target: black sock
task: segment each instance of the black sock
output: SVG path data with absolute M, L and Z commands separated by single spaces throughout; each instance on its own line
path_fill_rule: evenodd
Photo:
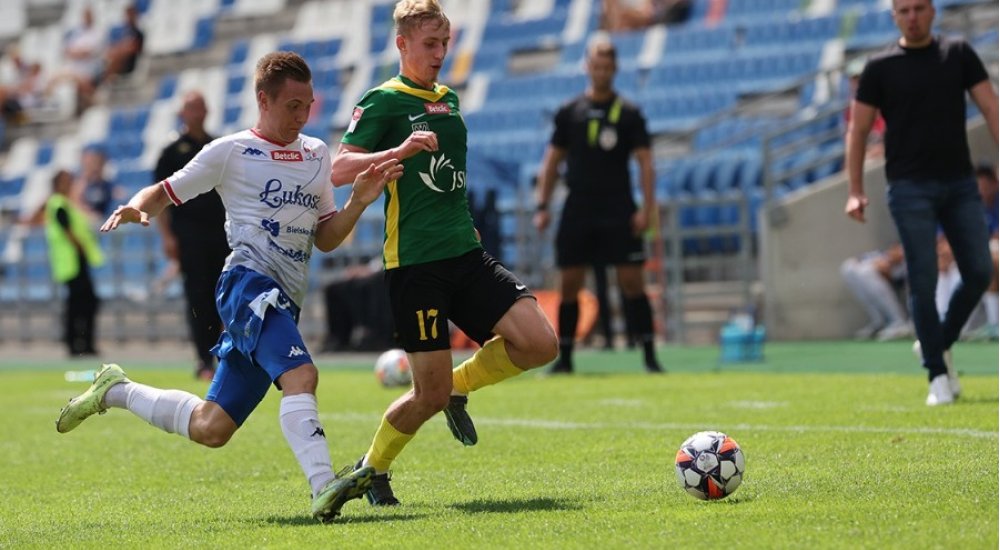
M 559 308 L 558 316 L 560 357 L 559 362 L 563 364 L 571 364 L 573 350 L 579 315 L 579 304 L 576 300 L 571 302 L 561 302 Z

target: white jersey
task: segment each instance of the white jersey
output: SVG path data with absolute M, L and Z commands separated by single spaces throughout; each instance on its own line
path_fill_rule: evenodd
M 201 150 L 188 164 L 161 183 L 172 202 L 178 205 L 213 189 L 219 194 L 226 210 L 225 230 L 232 253 L 227 259 L 224 270 L 241 265 L 274 279 L 300 307 L 308 285 L 308 268 L 315 238 L 315 226 L 336 213 L 331 182 L 331 160 L 327 145 L 321 140 L 301 134 L 294 142 L 284 146 L 268 140 L 253 130 L 246 130 L 216 139 Z

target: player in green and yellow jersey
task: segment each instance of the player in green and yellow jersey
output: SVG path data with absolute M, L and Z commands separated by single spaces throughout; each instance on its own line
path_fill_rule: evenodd
M 477 442 L 475 427 L 465 410 L 468 393 L 553 361 L 558 349 L 554 330 L 524 284 L 485 251 L 480 244 L 469 212 L 466 190 L 467 132 L 455 92 L 436 82 L 448 48 L 451 24 L 436 0 L 400 0 L 395 7 L 396 45 L 400 52 L 400 74 L 365 94 L 354 110 L 352 121 L 333 160 L 332 180 L 336 186 L 352 181 L 355 175 L 380 159 L 396 158 L 403 164 L 403 175 L 386 185 L 384 261 L 397 342 L 409 355 L 414 387 L 388 407 L 368 452 L 357 465 L 375 467 L 376 475 L 366 497 L 374 505 L 398 505 L 387 476 L 390 464 L 423 423 L 442 410 L 454 436 L 466 446 Z M 483 347 L 453 370 L 448 328 L 449 320 Z

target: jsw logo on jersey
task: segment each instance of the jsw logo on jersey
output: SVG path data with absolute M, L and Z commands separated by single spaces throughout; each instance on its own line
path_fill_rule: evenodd
M 303 156 L 301 152 L 297 151 L 271 150 L 271 156 L 272 160 L 290 162 L 303 162 Z
M 421 172 L 418 173 L 423 183 L 433 191 L 442 193 L 448 191 L 452 191 L 465 187 L 466 183 L 466 175 L 465 171 L 456 171 L 454 166 L 451 161 L 442 154 L 438 158 L 431 154 L 430 168 L 429 173 Z M 447 186 L 447 176 L 442 176 L 442 169 L 451 168 L 451 184 L 450 189 L 444 189 L 439 186 L 439 182 Z
M 302 193 L 301 186 L 296 185 L 294 191 L 288 190 L 283 190 L 282 182 L 275 178 L 267 181 L 264 190 L 259 194 L 260 202 L 274 208 L 290 204 L 312 209 L 317 208 L 320 199 L 320 195 L 309 193 Z

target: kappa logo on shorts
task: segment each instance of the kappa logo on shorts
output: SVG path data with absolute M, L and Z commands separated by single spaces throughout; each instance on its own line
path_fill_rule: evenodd
M 306 354 L 306 352 L 297 346 L 293 345 L 290 349 L 288 356 L 289 358 L 301 356 Z

